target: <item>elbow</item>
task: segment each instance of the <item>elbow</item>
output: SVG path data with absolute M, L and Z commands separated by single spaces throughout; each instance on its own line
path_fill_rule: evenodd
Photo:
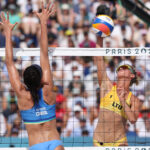
M 129 122 L 131 122 L 131 124 L 135 124 L 136 122 L 137 121 L 133 120 Z
M 135 124 L 136 123 L 136 119 L 134 118 L 129 120 L 131 124 Z

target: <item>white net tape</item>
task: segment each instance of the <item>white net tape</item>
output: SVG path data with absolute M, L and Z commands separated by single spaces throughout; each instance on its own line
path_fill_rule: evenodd
M 61 47 L 59 48 L 49 48 L 49 55 L 56 56 L 141 56 L 150 55 L 150 48 L 141 48 L 137 47 L 133 48 L 65 48 Z M 14 56 L 39 56 L 40 54 L 40 48 L 18 48 L 20 49 L 15 49 L 13 50 L 14 54 Z M 2 48 L 0 50 L 0 56 L 5 56 L 5 50 L 6 49 Z

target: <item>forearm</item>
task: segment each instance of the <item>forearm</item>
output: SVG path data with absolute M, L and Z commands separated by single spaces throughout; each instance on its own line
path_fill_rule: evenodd
M 106 71 L 104 59 L 102 56 L 97 56 L 99 57 L 95 57 L 95 61 L 97 68 L 97 73 L 99 82 L 101 85 L 101 81 L 102 81 L 104 76 L 106 76 Z
M 48 51 L 48 44 L 47 29 L 47 21 L 41 21 L 41 34 L 40 47 L 41 45 L 40 49 L 41 47 L 40 54 L 40 63 L 43 71 L 43 75 L 44 81 L 50 83 L 51 89 L 53 89 L 53 79 L 51 70 L 49 62 Z
M 103 56 L 97 56 L 99 57 L 95 57 L 95 61 L 97 66 L 98 71 L 103 72 L 105 67 L 104 68 L 105 65 Z
M 128 120 L 133 124 L 135 123 L 137 119 L 134 111 L 133 112 L 129 106 L 128 106 L 126 102 L 121 102 L 122 105 Z
M 6 59 L 5 57 L 6 66 L 8 64 L 12 64 L 13 62 L 13 52 L 12 41 L 11 36 L 12 38 L 12 31 L 11 30 L 7 30 L 5 33 L 6 41 L 6 55 L 5 53 Z
M 41 21 L 41 37 L 40 41 L 41 51 L 40 51 L 42 55 L 49 57 L 48 56 L 48 43 L 47 30 L 47 22 L 45 21 Z

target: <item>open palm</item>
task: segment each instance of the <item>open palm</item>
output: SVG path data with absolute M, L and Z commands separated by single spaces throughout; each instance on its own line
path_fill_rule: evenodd
M 35 12 L 36 16 L 38 16 L 38 18 L 39 18 L 41 22 L 46 21 L 47 21 L 49 17 L 55 14 L 55 9 L 54 4 L 51 3 L 53 2 L 50 2 L 48 3 L 46 8 L 44 8 L 44 4 L 42 0 L 42 12 L 41 13 Z M 50 6 L 51 4 L 51 8 Z
M 18 23 L 12 24 L 10 23 L 9 18 L 9 14 L 7 11 L 7 20 L 3 11 L 1 14 L 1 20 L 0 24 L 3 26 L 4 30 L 5 31 L 9 30 L 13 30 L 14 28 Z

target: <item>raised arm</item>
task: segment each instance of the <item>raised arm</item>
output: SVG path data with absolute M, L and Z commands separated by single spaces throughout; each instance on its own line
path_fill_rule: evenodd
M 107 89 L 107 87 L 111 86 L 112 85 L 106 73 L 106 68 L 103 56 L 97 56 L 96 55 L 95 60 L 97 67 L 97 72 L 99 84 L 99 86 L 102 86 Z M 97 37 L 97 48 L 99 48 L 103 47 L 103 38 L 98 36 Z M 102 84 L 103 83 L 105 84 Z
M 11 85 L 13 89 L 17 94 L 18 96 L 21 92 L 22 86 L 23 86 L 20 80 L 19 74 L 15 66 L 13 59 L 13 54 L 12 41 L 11 39 L 12 35 L 12 31 L 17 23 L 13 24 L 12 25 L 9 21 L 9 15 L 7 11 L 7 20 L 3 12 L 1 14 L 1 18 L 2 22 L 0 22 L 0 23 L 2 26 L 4 30 L 6 39 L 6 43 L 5 60 L 9 76 L 9 78 Z
M 53 89 L 53 84 L 52 73 L 50 67 L 48 53 L 48 45 L 47 28 L 47 22 L 49 17 L 55 13 L 54 5 L 50 2 L 48 4 L 46 8 L 44 8 L 44 5 L 42 1 L 42 11 L 41 13 L 37 13 L 35 14 L 39 17 L 41 25 L 41 31 L 40 48 L 41 48 L 40 51 L 40 64 L 43 72 L 43 76 L 42 79 L 43 83 L 45 83 L 49 86 L 47 86 L 50 91 L 54 90 Z

